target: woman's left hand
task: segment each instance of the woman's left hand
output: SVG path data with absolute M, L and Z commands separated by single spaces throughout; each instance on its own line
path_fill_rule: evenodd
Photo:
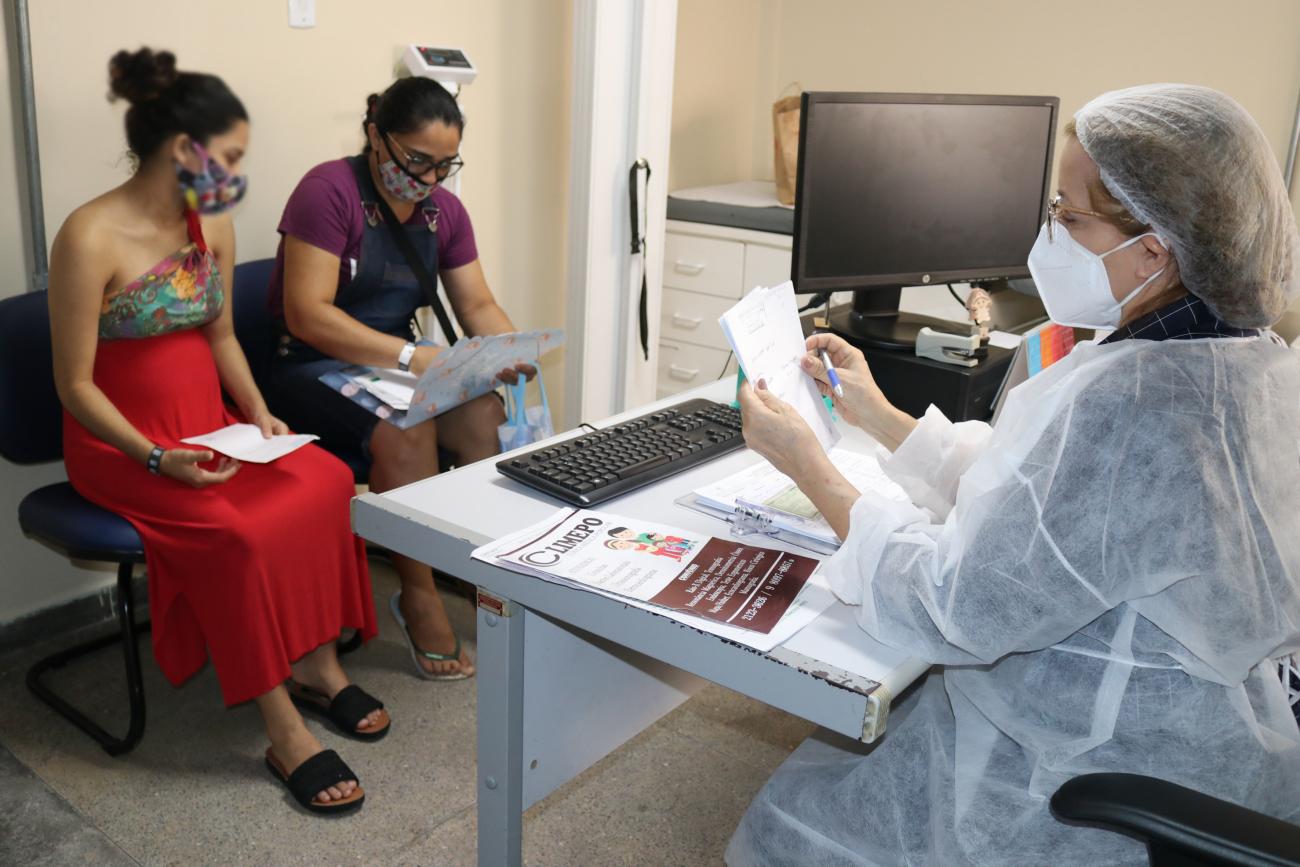
M 746 444 L 765 458 L 779 471 L 797 481 L 796 472 L 800 466 L 808 466 L 813 458 L 824 453 L 813 431 L 794 408 L 768 391 L 764 382 L 760 380 L 756 389 L 747 382 L 742 385 L 739 394 L 743 434 Z
M 537 375 L 537 369 L 533 365 L 521 363 L 511 368 L 507 368 L 501 371 L 497 375 L 498 379 L 508 385 L 514 385 L 518 383 L 519 377 L 521 374 L 526 381 L 531 381 Z
M 261 410 L 251 413 L 248 420 L 259 427 L 263 437 L 268 439 L 274 435 L 285 435 L 290 433 L 288 426 L 270 413 L 264 406 Z

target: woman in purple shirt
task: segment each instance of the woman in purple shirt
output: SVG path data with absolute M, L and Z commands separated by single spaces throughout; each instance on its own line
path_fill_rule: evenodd
M 439 275 L 456 319 L 467 334 L 484 335 L 516 330 L 488 287 L 478 257 L 469 217 L 458 198 L 440 185 L 462 166 L 459 151 L 464 122 L 454 98 L 435 81 L 406 77 L 370 99 L 364 124 L 367 145 L 361 155 L 319 164 L 304 176 L 288 201 L 278 229 L 282 236 L 270 289 L 272 313 L 281 325 L 281 336 L 266 388 L 271 405 L 293 429 L 317 433 L 328 448 L 364 453 L 371 461 L 368 480 L 371 491 L 382 492 L 438 473 L 440 450 L 461 466 L 498 452 L 496 428 L 505 420 L 500 401 L 491 393 L 403 431 L 386 423 L 318 381 L 320 374 L 354 364 L 408 369 L 419 376 L 442 348 L 415 344 L 412 316 L 428 299 L 381 212 L 385 203 L 430 274 Z M 403 628 L 420 676 L 430 679 L 462 679 L 474 673 L 473 664 L 450 624 L 429 567 L 407 557 L 392 556 L 403 586 L 390 600 L 390 610 Z M 500 373 L 508 383 L 535 372 L 530 366 Z

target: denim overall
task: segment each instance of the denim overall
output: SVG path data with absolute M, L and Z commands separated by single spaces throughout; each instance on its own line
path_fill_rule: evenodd
M 369 461 L 368 442 L 378 418 L 318 381 L 321 374 L 349 366 L 347 362 L 328 357 L 286 333 L 281 334 L 267 378 L 267 398 L 272 410 L 295 431 L 318 434 L 324 447 L 344 457 L 358 452 Z M 413 340 L 412 321 L 415 310 L 426 303 L 424 292 L 380 216 L 377 204 L 378 195 L 363 155 L 347 158 L 356 173 L 365 220 L 360 255 L 353 278 L 344 284 L 343 277 L 333 303 L 366 326 L 408 341 Z M 430 198 L 417 205 L 413 220 L 401 226 L 433 275 L 438 272 L 437 227 L 438 209 Z

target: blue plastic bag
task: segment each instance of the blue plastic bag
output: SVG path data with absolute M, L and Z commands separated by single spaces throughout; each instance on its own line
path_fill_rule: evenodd
M 536 376 L 541 400 L 540 405 L 526 406 L 527 382 L 521 377 L 517 384 L 505 386 L 505 405 L 507 421 L 498 427 L 498 437 L 502 452 L 511 451 L 550 437 L 554 434 L 552 420 L 545 388 L 540 370 Z

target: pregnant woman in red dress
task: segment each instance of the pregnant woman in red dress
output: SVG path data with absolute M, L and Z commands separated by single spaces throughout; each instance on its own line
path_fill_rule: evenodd
M 340 629 L 355 628 L 367 639 L 377 632 L 364 546 L 350 531 L 351 473 L 340 461 L 310 445 L 268 464 L 242 465 L 179 441 L 241 421 L 258 425 L 265 436 L 288 432 L 268 411 L 234 336 L 228 292 L 234 259 L 234 231 L 226 210 L 242 196 L 246 181 L 235 173 L 249 141 L 247 114 L 236 96 L 215 76 L 176 70 L 173 54 L 146 50 L 116 55 L 110 63 L 111 93 L 131 103 L 126 116 L 127 141 L 138 168 L 127 182 L 78 208 L 68 217 L 52 248 L 49 297 L 56 384 L 65 409 L 64 451 L 69 480 L 84 497 L 129 519 L 141 535 L 146 553 L 155 658 L 170 682 L 180 684 L 211 659 L 227 705 L 256 701 L 270 740 L 265 762 L 305 808 L 317 812 L 355 809 L 365 797 L 355 774 L 307 730 L 295 704 L 319 711 L 343 734 L 366 741 L 384 736 L 391 724 L 382 704 L 348 681 L 335 654 Z M 223 389 L 236 408 L 225 406 Z

